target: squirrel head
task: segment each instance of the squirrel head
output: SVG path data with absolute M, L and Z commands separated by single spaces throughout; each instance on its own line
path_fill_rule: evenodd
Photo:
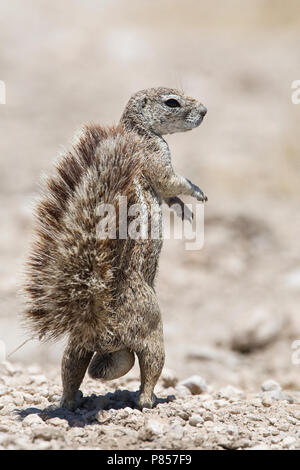
M 125 109 L 121 118 L 121 123 L 127 130 L 134 130 L 141 134 L 146 134 L 153 133 L 160 136 L 173 133 L 191 130 L 200 125 L 207 111 L 203 105 L 195 99 L 185 95 L 180 91 L 168 88 L 159 87 L 143 90 L 138 92 L 131 97 Z

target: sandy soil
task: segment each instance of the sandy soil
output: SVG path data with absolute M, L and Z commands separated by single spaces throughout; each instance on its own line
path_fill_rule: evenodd
M 93 396 L 72 416 L 48 407 L 57 405 L 60 392 L 59 365 L 63 344 L 41 345 L 36 341 L 27 344 L 13 356 L 9 367 L 3 366 L 0 378 L 0 447 L 9 448 L 125 448 L 181 446 L 185 448 L 240 448 L 258 446 L 278 448 L 300 448 L 298 429 L 300 380 L 299 359 L 300 322 L 299 309 L 300 292 L 299 143 L 300 106 L 291 102 L 291 82 L 300 78 L 299 34 L 300 18 L 298 2 L 274 0 L 240 2 L 231 0 L 222 6 L 216 1 L 132 1 L 129 6 L 120 1 L 75 1 L 13 0 L 0 5 L 0 79 L 6 82 L 7 104 L 0 106 L 0 303 L 0 340 L 9 353 L 26 337 L 20 327 L 21 301 L 17 295 L 22 263 L 25 257 L 32 226 L 31 203 L 37 193 L 40 174 L 49 170 L 53 159 L 83 122 L 111 123 L 117 121 L 129 96 L 138 89 L 161 85 L 183 88 L 187 93 L 201 99 L 209 110 L 201 127 L 191 133 L 168 137 L 175 169 L 204 189 L 210 199 L 205 209 L 205 244 L 201 251 L 185 251 L 185 240 L 166 240 L 161 257 L 157 288 L 164 321 L 167 366 L 179 381 L 198 374 L 207 382 L 208 390 L 197 395 L 184 394 L 182 389 L 165 388 L 162 381 L 156 392 L 160 398 L 175 394 L 176 401 L 161 402 L 153 411 L 142 413 L 131 408 L 131 399 L 112 395 L 105 404 L 107 421 L 101 422 L 102 399 L 95 398 L 114 392 L 119 387 L 133 391 L 138 388 L 138 367 L 134 368 L 128 379 L 103 385 L 87 379 L 83 388 L 84 396 Z M 260 386 L 269 379 L 275 380 L 293 402 L 268 396 Z M 221 390 L 228 386 L 238 388 L 242 392 L 229 399 L 222 396 Z M 145 423 L 154 419 L 154 439 L 143 436 Z M 196 426 L 190 423 L 194 415 L 201 416 Z

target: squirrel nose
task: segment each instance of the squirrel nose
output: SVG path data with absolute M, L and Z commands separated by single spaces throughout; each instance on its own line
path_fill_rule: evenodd
M 207 108 L 201 104 L 200 107 L 200 113 L 203 118 L 205 116 L 207 112 Z

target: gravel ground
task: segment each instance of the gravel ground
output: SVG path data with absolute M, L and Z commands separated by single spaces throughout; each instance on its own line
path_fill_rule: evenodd
M 298 0 L 247 0 L 208 1 L 190 0 L 175 2 L 171 0 L 82 1 L 11 0 L 0 4 L 0 79 L 7 84 L 7 104 L 0 106 L 0 359 L 28 337 L 19 325 L 23 307 L 17 295 L 22 267 L 32 234 L 32 204 L 37 194 L 40 174 L 48 172 L 59 151 L 66 146 L 80 125 L 92 121 L 102 124 L 117 122 L 129 97 L 139 89 L 161 85 L 179 88 L 202 101 L 209 110 L 201 127 L 193 132 L 168 136 L 174 169 L 205 190 L 209 200 L 205 207 L 205 243 L 200 251 L 185 250 L 185 240 L 164 240 L 157 281 L 157 293 L 163 317 L 167 368 L 156 389 L 159 401 L 155 409 L 141 413 L 132 403 L 139 385 L 137 365 L 124 379 L 106 384 L 86 378 L 82 386 L 83 395 L 88 398 L 74 414 L 58 408 L 61 389 L 59 364 L 64 344 L 28 343 L 11 357 L 11 363 L 0 364 L 0 449 L 174 448 L 199 449 L 256 448 L 299 449 L 300 333 L 300 219 L 299 215 L 300 181 L 299 139 L 300 106 L 291 103 L 291 83 L 299 78 L 300 63 L 299 46 L 300 13 Z M 190 388 L 177 384 L 191 377 Z
M 83 386 L 84 395 L 80 407 L 73 413 L 59 407 L 59 399 L 61 391 L 60 379 L 56 369 L 49 369 L 43 374 L 40 367 L 34 366 L 26 368 L 5 362 L 1 366 L 0 389 L 0 449 L 195 449 L 300 449 L 300 393 L 283 391 L 278 383 L 272 380 L 265 381 L 255 393 L 247 393 L 231 385 L 216 390 L 208 384 L 199 376 L 193 376 L 180 382 L 170 370 L 165 370 L 157 387 L 157 404 L 153 410 L 139 411 L 135 406 L 136 390 L 138 386 L 138 378 L 133 376 L 107 384 L 86 379 Z

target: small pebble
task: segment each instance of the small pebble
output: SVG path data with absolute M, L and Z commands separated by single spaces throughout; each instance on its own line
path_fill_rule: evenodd
M 65 428 L 69 427 L 68 426 L 68 422 L 64 419 L 58 418 L 60 417 L 56 417 L 54 418 L 49 419 L 46 421 L 48 425 L 49 424 L 50 424 L 54 426 L 61 426 Z
M 161 379 L 163 384 L 163 386 L 164 388 L 175 387 L 178 382 L 178 379 L 174 372 L 172 370 L 165 368 L 162 373 Z
M 281 391 L 281 387 L 276 381 L 272 380 L 267 380 L 261 385 L 261 389 L 264 391 Z
M 241 390 L 233 386 L 229 385 L 220 390 L 220 393 L 221 397 L 228 399 L 234 399 L 232 400 L 240 399 L 245 397 L 245 393 Z
M 293 446 L 296 441 L 296 439 L 294 437 L 288 436 L 283 439 L 282 444 L 283 448 L 287 448 L 286 449 L 291 447 L 292 446 Z
M 172 440 L 180 440 L 182 439 L 184 434 L 184 430 L 182 426 L 178 424 L 175 424 L 170 427 L 168 431 L 168 437 Z
M 100 410 L 96 415 L 96 421 L 97 419 L 98 423 L 103 424 L 108 423 L 112 418 L 112 414 L 108 411 L 104 410 Z
M 182 385 L 188 389 L 193 394 L 191 395 L 196 395 L 207 392 L 208 388 L 205 379 L 200 376 L 196 375 L 194 375 L 180 382 L 179 385 Z
M 200 425 L 204 423 L 204 421 L 203 417 L 198 414 L 194 414 L 190 417 L 189 422 L 189 424 L 192 426 L 196 426 Z
M 24 418 L 22 422 L 24 425 L 33 426 L 44 424 L 44 422 L 41 417 L 37 414 L 29 414 Z
M 140 437 L 141 439 L 147 441 L 151 441 L 163 434 L 164 428 L 163 424 L 159 421 L 151 418 L 145 420 L 145 424 L 144 428 L 141 430 Z

